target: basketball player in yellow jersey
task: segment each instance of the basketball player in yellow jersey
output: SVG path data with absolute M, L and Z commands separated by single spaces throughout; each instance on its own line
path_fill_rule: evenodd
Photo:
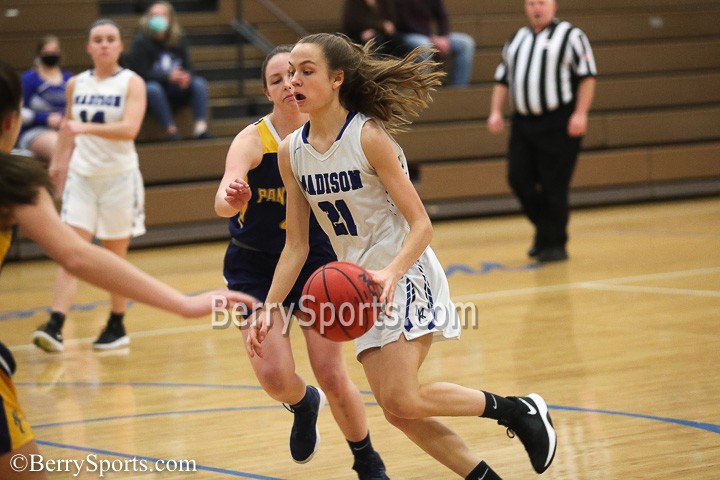
M 421 47 L 402 59 L 374 56 L 372 47 L 355 45 L 342 35 L 318 34 L 302 38 L 290 53 L 290 67 L 295 95 L 300 111 L 310 114 L 308 123 L 281 143 L 278 150 L 279 166 L 287 191 L 287 241 L 265 302 L 274 304 L 286 296 L 308 252 L 307 219 L 312 210 L 331 241 L 339 260 L 355 262 L 368 269 L 383 290 L 379 301 L 389 304 L 370 330 L 356 340 L 356 353 L 373 392 L 387 420 L 423 450 L 458 475 L 469 480 L 496 480 L 500 478 L 458 435 L 434 417 L 459 416 L 492 418 L 516 433 L 526 449 L 534 469 L 540 474 L 550 466 L 556 450 L 556 436 L 545 401 L 537 393 L 522 397 L 506 397 L 445 382 L 421 383 L 418 374 L 434 340 L 459 337 L 459 325 L 443 269 L 429 246 L 433 231 L 428 215 L 408 176 L 404 154 L 389 134 L 410 122 L 407 117 L 428 104 L 430 93 L 440 82 L 435 63 L 418 59 L 429 52 Z M 265 354 L 264 341 L 273 330 L 269 312 L 249 333 L 250 348 Z M 346 175 L 354 181 L 329 188 L 317 188 L 319 178 Z
M 47 188 L 50 184 L 45 165 L 33 159 L 9 155 L 22 124 L 21 113 L 22 96 L 20 79 L 10 65 L 0 62 L 0 269 L 12 240 L 12 235 L 16 224 L 50 256 L 71 273 L 97 286 L 144 303 L 187 317 L 203 317 L 213 311 L 213 296 L 226 296 L 230 307 L 242 302 L 249 307 L 257 301 L 244 293 L 223 290 L 212 291 L 196 296 L 187 296 L 141 271 L 116 255 L 85 241 L 72 229 L 60 220 Z M 0 479 L 28 480 L 46 478 L 44 472 L 17 472 L 10 463 L 14 456 L 20 454 L 26 456 L 39 453 L 32 430 L 19 404 L 12 379 L 16 366 L 10 351 L 0 342 Z
M 269 53 L 262 66 L 264 92 L 273 105 L 273 112 L 238 133 L 227 154 L 225 174 L 216 193 L 215 208 L 218 215 L 230 218 L 229 227 L 232 237 L 225 256 L 224 277 L 229 288 L 244 291 L 263 301 L 270 287 L 274 271 L 285 243 L 285 189 L 277 164 L 277 146 L 280 141 L 307 121 L 307 116 L 299 111 L 289 82 L 288 65 L 290 46 L 279 46 Z M 264 345 L 269 354 L 263 358 L 250 353 L 250 362 L 261 385 L 272 398 L 287 405 L 294 417 L 290 440 L 291 456 L 297 463 L 305 463 L 311 459 L 320 443 L 316 422 L 326 394 L 331 410 L 355 457 L 353 467 L 361 480 L 387 480 L 382 460 L 371 444 L 363 402 L 359 391 L 349 378 L 342 356 L 341 345 L 323 338 L 312 329 L 303 329 L 311 365 L 321 389 L 306 384 L 296 372 L 289 337 L 283 334 L 284 329 L 276 328 L 268 337 Z M 316 268 L 336 259 L 328 238 L 313 217 L 310 221 L 309 240 L 312 250 L 291 290 L 282 303 L 290 313 L 298 305 L 304 283 Z M 252 314 L 246 321 L 254 323 L 256 314 Z M 242 329 L 243 338 L 247 341 L 247 329 Z

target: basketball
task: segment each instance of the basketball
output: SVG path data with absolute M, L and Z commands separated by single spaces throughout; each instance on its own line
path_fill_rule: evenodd
M 300 310 L 306 314 L 304 318 L 323 336 L 334 341 L 348 341 L 359 337 L 369 330 L 374 324 L 379 306 L 377 300 L 380 295 L 380 289 L 365 269 L 355 264 L 347 262 L 331 262 L 318 269 L 310 276 L 303 289 L 303 296 Z

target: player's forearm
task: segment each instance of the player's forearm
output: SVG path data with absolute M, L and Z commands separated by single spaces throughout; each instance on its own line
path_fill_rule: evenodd
M 429 218 L 422 218 L 410 224 L 410 232 L 406 238 L 399 253 L 386 268 L 397 272 L 400 276 L 404 275 L 407 271 L 420 257 L 431 242 L 433 235 L 433 228 Z
M 95 123 L 85 123 L 82 133 L 94 135 L 111 140 L 134 140 L 137 136 L 141 126 L 134 122 L 123 120 L 124 121 L 105 124 Z
M 266 298 L 266 304 L 271 305 L 281 304 L 290 292 L 298 277 L 307 258 L 309 252 L 309 248 L 306 244 L 305 247 L 286 244 L 283 250 L 275 270 L 271 287 Z

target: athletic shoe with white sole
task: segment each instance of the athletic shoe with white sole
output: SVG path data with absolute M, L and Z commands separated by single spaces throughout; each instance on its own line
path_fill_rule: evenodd
M 100 350 L 110 350 L 128 346 L 130 343 L 130 339 L 127 335 L 123 324 L 118 322 L 109 322 L 98 338 L 93 344 L 93 349 Z
M 60 328 L 53 321 L 49 321 L 41 325 L 33 332 L 32 337 L 33 344 L 45 351 L 45 352 L 52 353 L 62 352 L 64 350 L 62 333 Z
M 303 402 L 306 405 L 298 405 L 292 406 L 284 404 L 287 409 L 294 414 L 294 419 L 290 437 L 290 449 L 293 460 L 297 463 L 303 464 L 310 461 L 319 447 L 320 441 L 320 436 L 317 424 L 318 416 L 320 412 L 327 404 L 326 396 L 322 390 L 313 386 L 308 385 L 306 389 L 306 397 Z
M 507 427 L 508 436 L 512 438 L 517 435 L 529 455 L 532 466 L 537 473 L 543 473 L 551 464 L 555 455 L 557 444 L 556 433 L 545 401 L 540 395 L 533 393 L 525 397 L 507 397 L 518 402 L 514 417 L 510 420 L 498 420 L 499 424 Z

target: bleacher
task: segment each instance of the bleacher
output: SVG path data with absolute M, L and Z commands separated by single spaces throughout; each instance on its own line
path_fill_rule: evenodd
M 571 203 L 578 206 L 720 193 L 720 1 L 708 0 L 562 0 L 558 16 L 580 26 L 591 40 L 599 72 L 595 99 L 589 120 L 589 129 L 572 184 Z M 236 18 L 243 19 L 274 44 L 292 42 L 298 37 L 258 0 L 179 0 L 174 2 L 192 45 L 191 54 L 197 70 L 210 81 L 211 129 L 217 138 L 207 141 L 161 142 L 162 131 L 148 118 L 137 143 L 146 185 L 148 235 L 133 242 L 135 246 L 226 237 L 225 221 L 214 217 L 213 198 L 224 167 L 225 154 L 234 135 L 268 109 L 258 76 L 263 53 L 239 36 L 229 25 Z M 502 0 L 446 0 L 453 28 L 472 34 L 477 44 L 472 85 L 466 89 L 440 88 L 432 106 L 419 117 L 409 132 L 397 136 L 407 155 L 415 184 L 433 218 L 519 211 L 506 182 L 507 135 L 491 136 L 485 126 L 493 84 L 492 78 L 504 41 L 526 22 L 521 3 Z M 0 16 L 0 42 L 4 59 L 22 71 L 33 61 L 35 43 L 43 34 L 54 33 L 62 39 L 64 66 L 76 72 L 88 66 L 84 48 L 86 28 L 98 16 L 107 16 L 121 23 L 128 46 L 146 2 L 111 0 L 57 0 L 51 4 L 38 0 L 17 0 L 17 14 Z M 342 0 L 320 0 L 311 7 L 297 0 L 277 0 L 273 3 L 309 32 L 338 31 Z M 187 135 L 191 122 L 188 110 L 178 112 L 179 126 Z

